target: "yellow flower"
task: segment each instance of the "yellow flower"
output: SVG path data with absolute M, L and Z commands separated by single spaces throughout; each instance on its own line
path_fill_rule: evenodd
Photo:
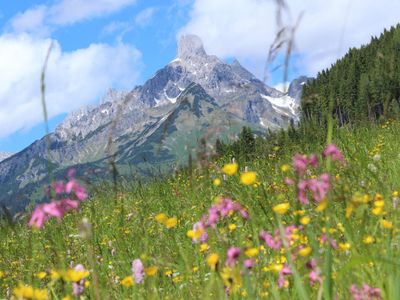
M 346 212 L 345 214 L 346 218 L 349 218 L 351 215 L 353 211 L 354 207 L 352 203 L 349 203 L 346 208 Z
M 393 227 L 393 223 L 384 219 L 383 218 L 380 222 L 381 226 L 385 228 L 386 229 L 392 229 Z
M 369 235 L 365 236 L 363 239 L 363 243 L 366 244 L 370 244 L 374 243 L 375 239 L 373 236 Z
M 208 251 L 209 249 L 209 245 L 206 243 L 202 243 L 200 246 L 200 252 L 203 252 L 201 253 Z
M 310 220 L 310 217 L 306 216 L 305 216 L 300 219 L 300 223 L 303 225 L 305 225 L 309 224 Z
M 53 281 L 58 280 L 61 276 L 61 274 L 56 270 L 51 270 L 50 274 L 51 278 Z
M 220 274 L 225 286 L 229 287 L 229 291 L 232 293 L 236 293 L 241 289 L 242 285 L 242 278 L 239 270 L 235 268 L 233 268 L 225 267 Z
M 160 213 L 155 216 L 155 220 L 160 223 L 164 223 L 166 222 L 168 218 L 166 214 L 162 213 Z
M 377 207 L 383 208 L 384 206 L 384 201 L 382 200 L 377 200 L 379 201 L 374 201 L 374 206 Z
M 233 232 L 236 228 L 237 226 L 234 224 L 232 223 L 228 225 L 228 228 L 230 232 Z
M 215 178 L 213 181 L 213 184 L 216 186 L 220 186 L 221 184 L 221 180 L 219 178 Z
M 284 172 L 288 172 L 290 168 L 288 164 L 285 164 L 281 166 L 281 171 Z
M 229 163 L 225 165 L 222 169 L 223 172 L 227 175 L 231 176 L 237 173 L 238 168 L 238 164 L 236 163 Z
M 156 266 L 151 266 L 147 268 L 145 268 L 145 272 L 147 276 L 153 276 L 157 273 L 158 269 Z
M 194 231 L 195 230 L 190 230 L 187 232 L 187 236 L 190 238 L 195 239 L 199 239 L 201 236 L 203 232 L 202 228 L 200 226 L 198 229 Z
M 278 214 L 282 215 L 286 213 L 290 207 L 290 204 L 288 203 L 283 203 L 276 205 L 273 207 L 273 211 Z
M 256 176 L 257 178 L 256 172 L 250 171 L 249 172 L 245 172 L 241 174 L 240 179 L 241 183 L 245 185 L 253 185 L 256 181 Z
M 349 250 L 351 247 L 350 243 L 346 242 L 347 243 L 339 243 L 338 245 L 340 250 L 345 251 Z
M 47 290 L 43 289 L 36 289 L 30 286 L 26 286 L 20 283 L 18 287 L 13 290 L 14 294 L 17 298 L 18 299 L 27 299 L 40 300 L 44 300 L 48 299 L 48 295 Z
M 174 227 L 176 226 L 178 221 L 176 217 L 171 217 L 173 218 L 168 218 L 165 222 L 165 226 L 169 229 Z
M 383 213 L 383 208 L 381 207 L 374 207 L 372 210 L 372 214 L 377 215 L 382 215 Z
M 215 270 L 219 260 L 219 255 L 217 253 L 214 253 L 210 254 L 207 258 L 207 263 L 210 267 L 211 269 Z
M 308 247 L 303 248 L 300 250 L 299 250 L 298 254 L 303 257 L 305 257 L 309 255 L 312 251 L 312 248 L 308 246 Z
M 315 211 L 320 212 L 324 211 L 327 207 L 328 203 L 328 201 L 329 200 L 325 199 L 319 203 L 315 209 Z
M 40 272 L 36 274 L 36 277 L 39 279 L 44 279 L 47 275 L 47 273 L 45 272 Z
M 2 271 L 0 271 L 0 279 L 1 279 L 5 277 L 5 273 Z
M 250 257 L 254 257 L 258 255 L 259 253 L 259 249 L 257 248 L 250 248 L 246 249 L 244 253 L 245 253 L 246 256 L 252 258 Z
M 65 274 L 63 277 L 64 280 L 68 282 L 78 282 L 85 278 L 89 276 L 89 272 L 85 270 L 80 270 L 80 271 L 73 269 L 69 269 Z
M 124 278 L 121 282 L 122 285 L 126 287 L 130 287 L 134 285 L 134 281 L 132 276 L 128 276 Z
M 199 268 L 196 266 L 195 265 L 192 269 L 192 272 L 195 273 L 199 271 Z

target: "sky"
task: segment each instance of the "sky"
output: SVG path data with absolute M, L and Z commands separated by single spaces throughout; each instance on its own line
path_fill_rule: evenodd
M 286 0 L 286 6 L 281 9 L 278 19 L 276 0 L 41 0 L 19 1 L 3 0 L 0 6 L 0 151 L 13 152 L 20 151 L 45 134 L 40 92 L 40 74 L 48 49 L 52 46 L 46 74 L 46 102 L 52 131 L 71 112 L 85 105 L 94 105 L 100 102 L 109 88 L 129 90 L 146 81 L 159 69 L 175 58 L 177 41 L 180 35 L 190 33 L 199 35 L 202 39 L 207 52 L 229 62 L 235 57 L 247 68 L 270 86 L 281 86 L 284 79 L 282 70 L 266 73 L 266 64 L 269 50 L 278 31 L 286 27 L 284 38 L 294 34 L 288 81 L 300 75 L 315 76 L 317 72 L 328 67 L 347 52 L 350 47 L 358 47 L 369 42 L 371 36 L 377 36 L 386 28 L 399 22 L 400 0 L 337 0 L 333 1 L 317 0 Z M 277 54 L 277 59 L 268 66 L 270 71 L 282 62 L 283 50 Z

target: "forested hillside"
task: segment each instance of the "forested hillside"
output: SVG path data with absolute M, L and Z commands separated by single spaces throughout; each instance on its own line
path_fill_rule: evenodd
M 370 43 L 358 49 L 352 48 L 343 58 L 339 60 L 328 69 L 320 72 L 314 81 L 307 84 L 303 89 L 302 108 L 303 120 L 308 121 L 312 120 L 322 125 L 326 120 L 326 114 L 329 109 L 329 102 L 333 102 L 333 112 L 340 125 L 365 121 L 377 121 L 381 116 L 389 117 L 398 114 L 400 102 L 400 24 L 383 32 L 379 37 L 372 37 Z

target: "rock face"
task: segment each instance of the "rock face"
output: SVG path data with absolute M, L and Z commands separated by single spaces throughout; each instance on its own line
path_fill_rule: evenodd
M 180 39 L 176 58 L 161 69 L 149 80 L 129 92 L 110 90 L 98 106 L 84 107 L 72 113 L 49 135 L 35 142 L 29 147 L 0 163 L 0 204 L 5 205 L 14 211 L 22 209 L 41 189 L 41 185 L 48 180 L 48 165 L 55 170 L 54 177 L 63 175 L 67 168 L 73 167 L 86 179 L 108 177 L 109 162 L 112 158 L 122 174 L 130 174 L 136 172 L 146 176 L 152 175 L 151 169 L 167 169 L 187 161 L 189 154 L 195 156 L 198 149 L 198 142 L 203 139 L 211 146 L 217 137 L 234 138 L 243 126 L 250 126 L 256 131 L 261 132 L 270 129 L 284 128 L 298 119 L 297 112 L 298 102 L 293 98 L 265 85 L 235 60 L 229 65 L 215 56 L 206 53 L 199 37 L 192 35 L 185 35 Z M 298 95 L 298 89 L 293 86 L 293 95 Z
M 13 153 L 5 152 L 0 152 L 0 162 L 13 155 L 11 154 Z
M 289 96 L 299 101 L 300 101 L 302 94 L 302 89 L 304 85 L 314 79 L 311 77 L 301 76 L 293 80 L 289 86 L 288 92 L 288 96 Z

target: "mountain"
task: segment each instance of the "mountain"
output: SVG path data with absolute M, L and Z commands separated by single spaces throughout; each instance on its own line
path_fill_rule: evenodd
M 304 86 L 302 104 L 303 119 L 309 121 L 316 122 L 319 128 L 326 123 L 326 114 L 333 109 L 329 107 L 330 99 L 334 100 L 333 114 L 338 124 L 343 125 L 350 123 L 360 123 L 376 121 L 381 117 L 391 118 L 399 116 L 400 106 L 400 23 L 383 32 L 379 37 L 372 37 L 370 43 L 359 48 L 351 48 L 344 57 L 337 61 L 328 69 L 319 72 L 316 78 Z
M 13 155 L 12 153 L 6 152 L 0 152 L 0 162 Z
M 169 63 L 143 84 L 130 91 L 122 91 L 110 90 L 98 106 L 86 106 L 71 114 L 50 134 L 37 141 L 19 153 L 0 163 L 0 204 L 5 205 L 12 211 L 22 210 L 32 199 L 40 199 L 43 195 L 41 186 L 48 181 L 49 169 L 55 178 L 62 176 L 68 168 L 72 167 L 87 180 L 100 180 L 110 176 L 110 160 L 116 165 L 120 175 L 128 175 L 134 173 L 147 176 L 175 168 L 187 162 L 190 156 L 195 157 L 201 144 L 211 152 L 216 138 L 229 139 L 235 138 L 243 126 L 250 126 L 256 132 L 287 127 L 293 121 L 298 121 L 298 101 L 287 95 L 266 85 L 247 70 L 235 59 L 232 64 L 227 64 L 215 56 L 206 54 L 201 39 L 193 35 L 185 35 L 180 39 L 176 58 Z

